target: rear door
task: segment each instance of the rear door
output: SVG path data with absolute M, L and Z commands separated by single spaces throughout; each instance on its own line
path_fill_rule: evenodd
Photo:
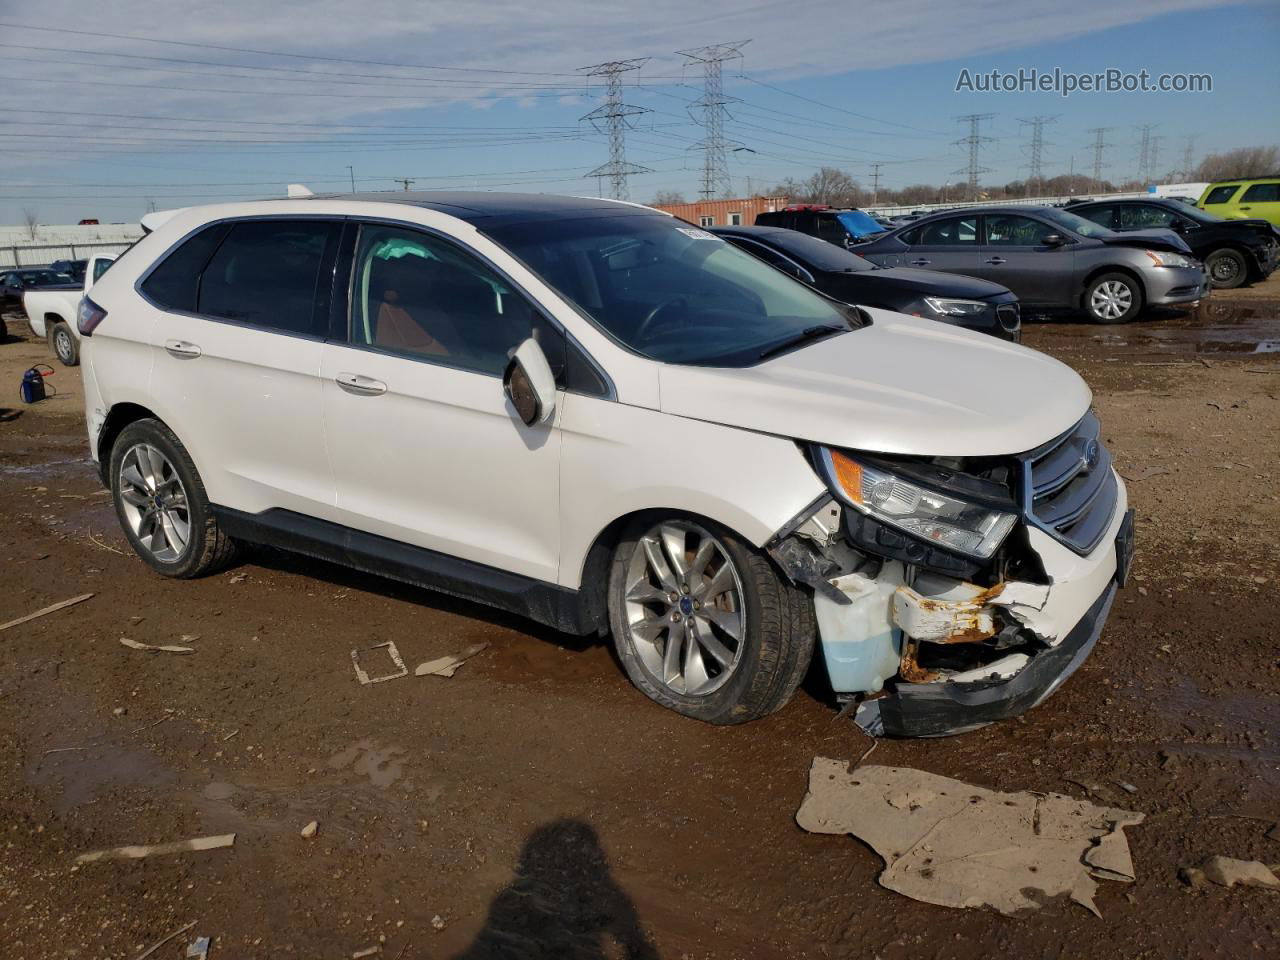
M 164 418 L 190 451 L 213 503 L 253 514 L 279 508 L 328 519 L 333 514 L 334 492 L 323 440 L 319 374 L 341 221 L 323 218 L 260 218 L 214 225 L 188 239 L 141 281 L 140 291 L 160 311 L 151 333 L 154 361 L 150 393 L 165 402 Z
M 1024 305 L 1069 306 L 1074 286 L 1074 253 L 1072 244 L 1050 245 L 1043 241 L 1051 235 L 1067 236 L 1063 228 L 1042 220 L 1019 214 L 988 214 L 984 216 L 985 236 L 980 252 L 979 277 L 1007 286 Z
M 918 267 L 972 276 L 979 276 L 979 217 L 975 215 L 961 215 L 938 219 L 922 224 L 902 236 L 908 240 L 908 248 L 897 263 L 885 265 L 898 265 Z
M 1237 208 L 1240 212 L 1240 218 L 1260 218 L 1268 220 L 1273 224 L 1280 225 L 1280 181 L 1270 181 L 1253 184 L 1246 188 L 1238 203 Z

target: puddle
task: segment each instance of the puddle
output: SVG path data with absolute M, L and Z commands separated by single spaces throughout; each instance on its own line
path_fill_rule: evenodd
M 391 745 L 379 748 L 374 741 L 366 739 L 360 741 L 329 758 L 328 765 L 334 769 L 350 768 L 357 775 L 367 777 L 374 786 L 385 789 L 403 776 L 403 761 L 402 756 L 406 751 L 402 747 Z
M 1142 347 L 1157 353 L 1218 353 L 1259 354 L 1280 352 L 1280 304 L 1268 303 L 1251 304 L 1215 303 L 1209 299 L 1190 312 L 1157 316 L 1124 329 L 1121 337 L 1130 344 Z
M 39 757 L 29 765 L 26 774 L 28 782 L 36 786 L 59 785 L 61 792 L 54 804 L 55 811 L 62 814 L 90 801 L 109 788 L 120 786 L 155 786 L 171 782 L 177 777 L 149 752 L 120 747 L 113 744 L 105 743 L 88 747 L 84 750 L 68 750 Z

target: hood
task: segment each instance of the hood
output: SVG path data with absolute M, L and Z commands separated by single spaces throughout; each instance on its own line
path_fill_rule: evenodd
M 660 370 L 661 410 L 672 414 L 790 438 L 869 452 L 931 456 L 984 456 L 1020 453 L 1034 448 L 1069 430 L 1090 409 L 1091 391 L 1071 368 L 1039 352 L 954 326 L 870 308 L 871 325 L 818 342 L 751 368 L 736 369 L 667 365 Z
M 869 288 L 883 285 L 900 291 L 916 293 L 920 296 L 934 296 L 983 300 L 1009 293 L 1007 288 L 997 283 L 973 277 L 931 270 L 901 267 L 893 267 L 848 274 L 834 273 L 824 275 L 835 283 L 845 279 L 851 280 L 855 279 Z
M 1114 246 L 1124 246 L 1190 254 L 1190 248 L 1182 237 L 1172 230 L 1161 228 L 1129 231 L 1100 238 L 1104 243 Z

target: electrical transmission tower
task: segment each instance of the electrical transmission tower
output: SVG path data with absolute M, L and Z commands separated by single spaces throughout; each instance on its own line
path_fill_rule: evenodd
M 1110 146 L 1105 139 L 1106 134 L 1115 128 L 1107 127 L 1091 128 L 1088 132 L 1093 133 L 1095 137 L 1092 147 L 1094 154 L 1093 171 L 1093 188 L 1095 192 L 1101 190 L 1101 177 L 1103 168 L 1108 165 L 1103 162 L 1103 154 L 1106 147 Z
M 1038 115 L 1033 117 L 1020 119 L 1020 123 L 1031 125 L 1031 137 L 1028 150 L 1029 158 L 1029 172 L 1026 184 L 1026 195 L 1030 196 L 1033 181 L 1043 185 L 1043 148 L 1045 144 L 1043 137 L 1043 129 L 1045 125 L 1056 121 L 1056 116 Z
M 874 206 L 877 202 L 881 176 L 880 170 L 884 163 L 882 162 L 874 162 L 871 164 L 872 170 L 871 176 L 872 182 L 872 196 L 871 205 Z
M 626 162 L 625 154 L 625 131 L 632 126 L 630 117 L 649 112 L 648 108 L 626 104 L 623 99 L 623 74 L 641 68 L 649 58 L 605 62 L 579 69 L 588 77 L 604 77 L 605 94 L 603 104 L 580 119 L 590 121 L 597 132 L 608 132 L 610 155 L 609 161 L 587 174 L 586 177 L 609 178 L 612 199 L 629 200 L 627 178 L 633 174 L 651 172 L 650 168 Z
M 1158 160 L 1160 145 L 1165 138 L 1160 135 L 1152 135 L 1150 138 L 1148 162 L 1148 173 L 1146 179 L 1148 183 L 1153 183 L 1159 178 L 1158 167 Z
M 742 57 L 741 49 L 750 40 L 743 40 L 678 51 L 677 55 L 685 57 L 692 63 L 702 65 L 704 73 L 704 91 L 702 97 L 690 104 L 690 108 L 701 108 L 705 137 L 693 146 L 702 150 L 704 158 L 702 185 L 699 192 L 703 199 L 710 199 L 718 195 L 724 197 L 732 196 L 732 185 L 728 170 L 728 154 L 730 146 L 741 146 L 734 141 L 727 140 L 724 135 L 724 121 L 727 115 L 726 105 L 738 100 L 723 93 L 722 69 L 724 62 Z
M 955 145 L 964 146 L 968 151 L 968 166 L 952 172 L 956 174 L 964 174 L 967 179 L 969 191 L 968 200 L 978 199 L 979 183 L 979 174 L 989 172 L 991 168 L 980 166 L 979 162 L 981 145 L 985 143 L 994 142 L 994 138 L 980 135 L 980 126 L 983 121 L 993 119 L 995 114 L 973 114 L 956 117 L 957 122 L 969 124 L 970 134 L 955 142 Z
M 1138 178 L 1145 184 L 1151 183 L 1156 177 L 1155 173 L 1156 165 L 1156 153 L 1160 148 L 1160 137 L 1152 137 L 1151 133 L 1157 124 L 1145 123 L 1136 129 L 1142 134 L 1138 142 Z
M 1195 147 L 1197 136 L 1193 134 L 1188 136 L 1185 141 L 1183 150 L 1181 174 L 1181 179 L 1188 180 L 1192 175 L 1193 171 Z

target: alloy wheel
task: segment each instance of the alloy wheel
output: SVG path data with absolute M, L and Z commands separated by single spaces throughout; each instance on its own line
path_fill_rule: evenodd
M 73 352 L 73 345 L 70 333 L 64 328 L 59 328 L 55 333 L 54 339 L 55 347 L 55 351 L 62 362 L 66 364 L 70 363 Z
M 1102 319 L 1111 320 L 1119 319 L 1131 308 L 1133 300 L 1132 292 L 1128 285 L 1118 280 L 1107 280 L 1097 286 L 1091 295 L 1090 308 L 1094 315 Z
M 156 560 L 168 563 L 176 562 L 186 550 L 190 537 L 190 511 L 186 491 L 172 463 L 160 450 L 150 444 L 140 443 L 130 448 L 122 459 L 118 483 L 120 500 L 125 518 L 138 541 Z
M 653 679 L 673 693 L 688 697 L 707 696 L 725 685 L 737 667 L 744 651 L 746 623 L 743 588 L 739 574 L 724 545 L 707 530 L 691 522 L 667 521 L 652 528 L 640 538 L 629 565 L 624 586 L 626 628 L 643 668 Z

